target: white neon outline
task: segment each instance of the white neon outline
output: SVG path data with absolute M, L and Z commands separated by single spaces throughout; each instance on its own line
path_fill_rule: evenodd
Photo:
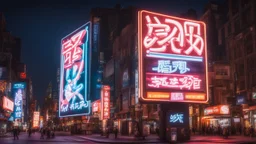
M 74 114 L 61 116 L 60 113 L 60 103 L 61 99 L 60 99 L 63 95 L 62 96 L 63 90 L 63 78 L 64 68 L 63 63 L 64 59 L 61 53 L 61 59 L 60 66 L 61 64 L 60 73 L 60 83 L 59 100 L 59 116 L 60 118 L 65 117 L 77 116 L 90 115 L 91 113 L 91 102 L 92 101 L 88 100 L 88 85 L 91 85 L 88 83 L 88 79 L 86 82 L 86 88 L 84 96 L 86 99 L 88 106 L 88 112 L 86 113 Z M 61 52 L 62 50 L 62 41 L 66 39 L 68 37 L 74 34 L 80 30 L 84 28 L 84 29 L 88 28 L 86 36 L 87 36 L 85 43 L 83 44 L 83 48 L 84 46 L 86 43 L 87 47 L 86 51 L 90 50 L 91 48 L 91 23 L 90 21 L 85 24 L 81 26 L 63 38 L 61 40 Z M 87 66 L 84 68 L 88 70 L 90 68 L 89 65 L 90 65 L 88 59 L 92 59 L 90 58 L 91 54 L 90 55 L 91 51 L 89 51 L 89 56 L 85 56 L 87 57 L 85 58 L 86 62 L 83 64 Z M 86 75 L 85 77 L 87 77 L 87 72 Z M 85 50 L 83 49 L 83 53 Z

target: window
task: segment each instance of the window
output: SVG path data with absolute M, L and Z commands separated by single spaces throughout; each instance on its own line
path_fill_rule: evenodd
M 248 25 L 249 23 L 250 25 L 251 19 L 251 8 L 246 9 L 243 13 L 242 11 L 242 23 L 244 27 Z
M 231 23 L 228 23 L 227 28 L 227 35 L 230 35 L 231 33 Z
M 234 31 L 237 32 L 240 30 L 240 22 L 238 18 L 236 20 L 235 18 L 234 25 Z
M 238 12 L 239 6 L 239 1 L 237 0 L 232 0 L 232 15 L 234 15 Z
M 253 51 L 253 40 L 252 35 L 250 32 L 249 34 L 245 36 L 244 41 L 244 45 L 246 52 L 247 55 L 252 53 Z
M 256 85 L 256 73 L 252 75 L 252 80 L 251 78 L 252 85 L 250 86 L 255 87 Z
M 245 90 L 245 81 L 244 80 L 240 82 L 239 85 L 239 90 Z
M 244 76 L 244 64 L 242 63 L 238 64 L 236 64 L 236 69 L 237 75 L 238 77 L 243 76 Z
M 242 0 L 241 3 L 242 7 L 244 7 L 248 5 L 249 4 L 249 0 Z
M 242 53 L 241 49 L 242 45 L 242 40 L 238 40 L 235 45 L 234 48 L 234 57 L 235 55 L 234 59 L 236 59 L 242 57 Z
M 216 75 L 228 76 L 226 75 L 228 75 L 228 70 L 223 68 L 219 68 L 221 69 L 216 69 Z
M 239 67 L 239 71 L 238 69 L 240 76 L 244 76 L 244 64 L 240 64 Z

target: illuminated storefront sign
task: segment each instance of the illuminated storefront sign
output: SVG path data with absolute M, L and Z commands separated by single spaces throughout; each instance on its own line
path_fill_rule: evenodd
M 103 87 L 102 85 L 101 94 L 101 106 L 102 104 L 101 109 L 102 107 L 101 112 L 101 118 L 104 119 L 109 119 L 110 117 L 110 87 L 105 85 Z
M 170 117 L 170 121 L 169 119 L 170 123 L 184 123 L 184 114 L 182 113 L 177 113 L 175 114 L 171 114 Z
M 39 127 L 40 113 L 41 112 L 35 111 L 33 114 L 33 125 L 34 129 L 35 127 Z
M 97 101 L 92 102 L 92 112 L 99 112 L 100 110 L 101 101 L 99 100 L 95 100 Z
M 246 98 L 243 96 L 237 96 L 236 103 L 238 105 L 245 104 L 246 102 Z
M 85 115 L 90 115 L 90 102 L 88 99 L 88 89 L 90 61 L 90 22 L 88 22 L 61 40 L 61 46 L 62 44 L 61 53 L 61 68 L 60 84 L 59 107 L 59 116 L 62 117 L 74 116 Z
M 23 98 L 24 100 L 26 96 L 25 91 L 26 87 L 26 83 L 22 82 L 16 82 L 18 83 L 14 83 L 12 87 L 12 95 L 14 99 L 14 117 L 15 119 L 19 119 L 22 118 L 23 106 Z
M 7 110 L 12 112 L 14 107 L 14 102 L 9 99 L 5 96 L 3 96 L 3 109 Z
M 140 11 L 138 15 L 138 37 L 139 45 L 138 43 L 139 55 L 139 95 L 141 101 L 156 101 L 183 102 L 206 103 L 208 100 L 208 87 L 207 64 L 206 31 L 206 27 L 203 22 L 184 19 L 160 14 L 147 11 Z
M 228 105 L 217 105 L 219 106 L 208 107 L 204 109 L 204 114 L 205 116 L 210 115 L 226 115 L 230 114 L 230 109 Z

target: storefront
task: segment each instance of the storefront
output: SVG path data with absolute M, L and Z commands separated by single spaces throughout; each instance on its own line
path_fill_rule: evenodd
M 3 111 L 0 114 L 0 133 L 3 134 L 1 133 L 5 133 L 10 130 L 11 130 L 12 125 L 9 125 L 12 123 L 8 123 L 10 117 L 12 112 L 13 112 L 14 106 L 14 105 L 13 101 L 8 98 L 9 97 L 3 96 L 1 104 L 2 104 Z
M 227 127 L 231 126 L 231 122 L 230 109 L 228 105 L 216 105 L 218 106 L 209 107 L 205 108 L 204 111 L 204 116 L 202 118 L 202 125 L 206 127 L 210 126 L 211 127 L 217 127 L 219 126 L 223 128 L 223 127 Z

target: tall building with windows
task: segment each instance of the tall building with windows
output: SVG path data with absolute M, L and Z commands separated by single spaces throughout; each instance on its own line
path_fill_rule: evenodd
M 256 24 L 256 1 L 250 0 L 228 0 L 228 20 L 220 30 L 219 33 L 222 37 L 218 41 L 224 44 L 228 52 L 228 60 L 230 61 L 232 82 L 233 88 L 234 90 L 232 95 L 236 106 L 242 106 L 242 110 L 236 114 L 241 120 L 241 124 L 247 127 L 251 125 L 256 128 L 256 122 L 254 122 L 254 115 L 256 115 L 255 101 L 256 83 L 256 41 L 255 36 L 256 32 L 255 28 Z

